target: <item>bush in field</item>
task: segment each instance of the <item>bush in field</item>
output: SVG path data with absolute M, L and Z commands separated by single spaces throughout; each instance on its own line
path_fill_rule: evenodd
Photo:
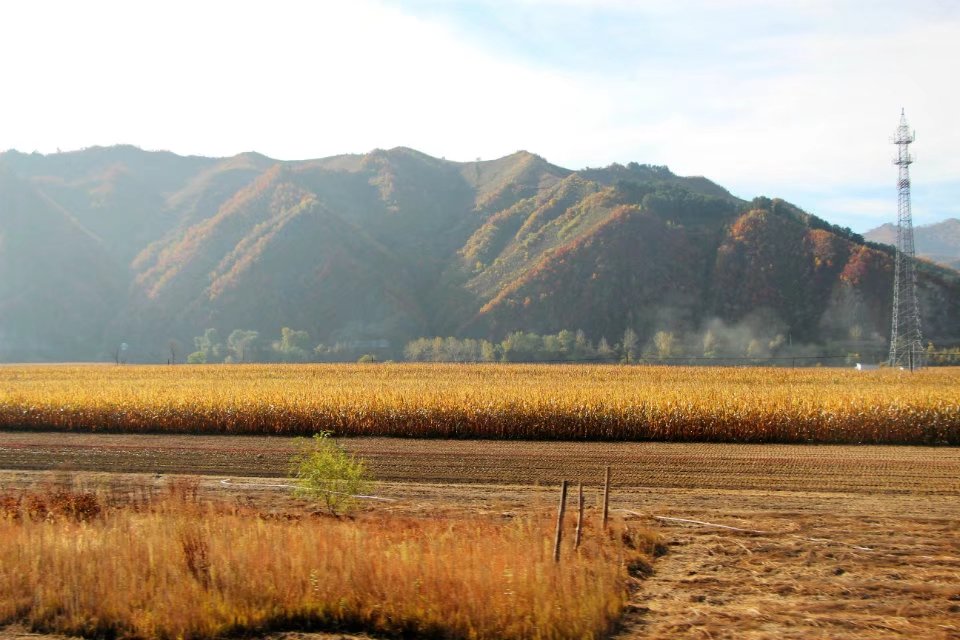
M 314 435 L 312 440 L 301 442 L 299 452 L 292 457 L 291 470 L 296 480 L 295 493 L 299 496 L 321 500 L 333 515 L 348 512 L 356 506 L 356 496 L 368 492 L 374 480 L 363 460 L 348 453 L 330 437 L 333 432 L 323 431 Z

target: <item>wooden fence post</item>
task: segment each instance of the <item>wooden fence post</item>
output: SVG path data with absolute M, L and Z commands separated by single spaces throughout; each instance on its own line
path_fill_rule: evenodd
M 554 560 L 559 563 L 560 557 L 560 552 L 562 536 L 562 528 L 566 505 L 566 499 L 568 487 L 568 480 L 562 480 L 560 503 L 558 513 L 554 552 Z
M 611 468 L 608 464 L 605 468 L 603 501 L 602 518 L 602 525 L 605 530 L 608 524 L 609 502 L 610 481 L 611 475 Z
M 575 549 L 578 549 L 580 545 L 582 536 L 582 531 L 584 508 L 584 498 L 582 481 L 578 485 L 578 515 L 576 532 L 575 543 Z

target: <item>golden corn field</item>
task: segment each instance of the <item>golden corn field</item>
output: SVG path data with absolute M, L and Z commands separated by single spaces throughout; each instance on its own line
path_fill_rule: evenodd
M 384 364 L 380 365 L 146 366 L 0 366 L 0 429 L 125 432 L 308 435 L 326 429 L 340 436 L 377 436 L 498 439 L 913 444 L 960 445 L 960 368 L 932 368 L 917 372 L 820 369 L 500 365 Z
M 600 638 L 610 632 L 627 601 L 631 567 L 647 570 L 655 543 L 653 535 L 617 524 L 608 533 L 587 529 L 580 549 L 570 549 L 563 563 L 553 562 L 551 519 L 532 516 L 507 521 L 468 517 L 455 519 L 382 516 L 349 519 L 318 518 L 301 512 L 262 513 L 248 507 L 200 501 L 187 493 L 118 504 L 114 497 L 85 492 L 53 490 L 0 494 L 0 626 L 17 622 L 35 631 L 105 638 L 218 638 L 293 629 L 366 631 L 397 637 L 470 638 Z

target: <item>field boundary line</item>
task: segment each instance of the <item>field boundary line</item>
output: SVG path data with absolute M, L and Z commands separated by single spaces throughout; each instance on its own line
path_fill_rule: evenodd
M 849 547 L 855 550 L 870 552 L 874 551 L 874 549 L 837 540 L 826 538 L 809 537 L 785 532 L 769 531 L 742 528 L 726 525 L 697 520 L 648 514 L 628 509 L 617 509 L 617 511 L 640 517 L 649 517 L 655 520 L 707 527 L 765 536 L 785 536 L 809 542 L 832 544 Z
M 221 485 L 235 488 L 252 487 L 287 488 L 296 488 L 296 485 L 288 484 L 248 483 L 250 482 L 234 483 L 229 479 L 224 479 L 219 481 Z M 396 499 L 372 495 L 366 495 L 350 494 L 342 492 L 338 492 L 329 490 L 322 490 L 325 493 L 361 499 L 390 502 L 397 502 Z
M 664 521 L 692 524 L 741 532 L 762 535 L 768 535 L 774 532 L 742 528 L 696 520 L 672 517 L 652 515 L 652 518 L 657 520 Z

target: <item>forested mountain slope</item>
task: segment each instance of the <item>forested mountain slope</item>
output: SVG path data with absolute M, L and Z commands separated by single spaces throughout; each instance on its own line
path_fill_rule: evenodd
M 0 359 L 104 359 L 121 341 L 130 343 L 133 359 L 163 361 L 170 340 L 186 345 L 210 326 L 225 334 L 240 327 L 276 337 L 284 326 L 307 331 L 314 343 L 387 343 L 396 349 L 415 336 L 452 335 L 498 339 L 515 330 L 546 332 L 581 329 L 593 340 L 615 340 L 631 327 L 646 341 L 658 330 L 692 334 L 717 321 L 809 343 L 850 338 L 884 340 L 891 290 L 891 252 L 776 199 L 740 200 L 707 179 L 678 177 L 664 167 L 634 164 L 570 171 L 525 151 L 492 161 L 450 162 L 404 148 L 306 161 L 280 162 L 252 152 L 225 159 L 186 157 L 123 146 L 50 155 L 2 153 L 0 161 Z M 934 338 L 959 336 L 960 274 L 926 263 L 920 272 L 925 334 Z

